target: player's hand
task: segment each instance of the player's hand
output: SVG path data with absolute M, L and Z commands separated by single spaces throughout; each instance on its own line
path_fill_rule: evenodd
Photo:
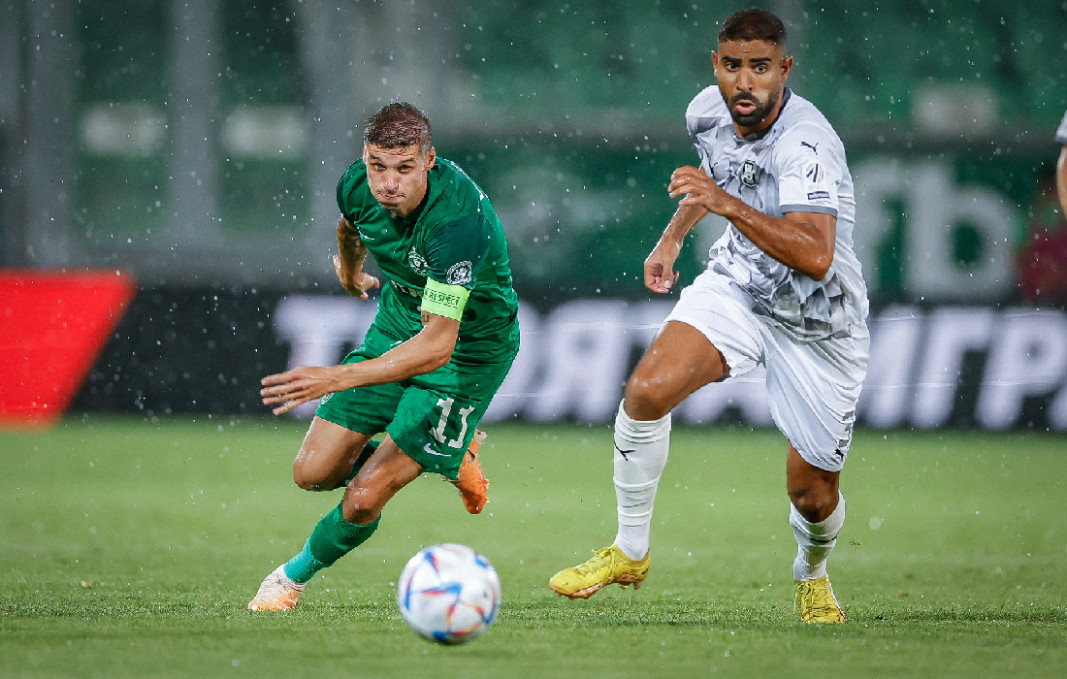
M 338 278 L 345 290 L 355 297 L 365 300 L 369 298 L 368 291 L 372 289 L 380 287 L 380 281 L 375 277 L 364 272 L 360 271 L 357 282 L 354 284 L 350 283 L 343 270 L 341 259 L 337 253 L 332 256 L 333 267 Z
M 277 406 L 272 409 L 273 415 L 281 415 L 290 411 L 303 403 L 320 398 L 326 394 L 339 390 L 339 386 L 333 378 L 331 368 L 301 366 L 282 373 L 270 375 L 260 380 L 263 387 L 260 391 L 262 401 L 265 406 Z
M 700 168 L 689 166 L 683 166 L 673 171 L 668 188 L 668 193 L 671 198 L 682 197 L 678 205 L 697 205 L 717 214 L 721 214 L 723 199 L 730 197 Z
M 678 282 L 680 275 L 673 267 L 680 249 L 660 242 L 644 262 L 643 266 L 644 272 L 644 281 L 646 288 L 654 292 L 662 294 L 668 293 Z

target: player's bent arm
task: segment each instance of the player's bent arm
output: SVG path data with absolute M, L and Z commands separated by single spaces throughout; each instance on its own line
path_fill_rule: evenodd
M 390 383 L 431 372 L 449 363 L 457 341 L 460 323 L 456 320 L 428 312 L 423 312 L 423 329 L 418 333 L 379 357 L 358 363 L 340 366 L 340 390 L 361 386 Z
M 338 255 L 333 257 L 334 269 L 342 286 L 350 295 L 363 299 L 368 299 L 368 290 L 379 286 L 379 281 L 375 277 L 363 272 L 363 266 L 369 250 L 362 241 L 357 230 L 343 215 L 337 225 Z
M 830 214 L 809 212 L 791 212 L 780 218 L 772 217 L 758 211 L 739 200 L 735 199 L 737 204 L 729 214 L 724 214 L 736 227 L 758 247 L 773 258 L 791 268 L 817 281 L 822 280 L 828 272 L 833 260 L 836 232 L 836 217 Z
M 674 265 L 680 253 L 685 238 L 698 222 L 709 213 L 707 209 L 698 205 L 679 205 L 660 238 L 644 262 L 645 287 L 657 293 L 667 293 L 677 282 L 680 274 L 674 270 Z
M 828 273 L 833 261 L 836 237 L 836 217 L 830 214 L 809 212 L 796 212 L 786 213 L 783 220 L 755 212 L 758 217 L 748 230 L 739 227 L 758 247 L 775 259 L 817 281 L 822 280 Z
M 758 247 L 774 259 L 816 280 L 823 280 L 832 262 L 835 243 L 836 216 L 812 212 L 797 212 L 785 214 L 785 218 L 772 217 L 763 213 L 723 190 L 699 168 L 688 166 L 675 170 L 667 191 L 671 197 L 683 196 L 678 205 L 701 206 L 714 213 L 726 218 Z

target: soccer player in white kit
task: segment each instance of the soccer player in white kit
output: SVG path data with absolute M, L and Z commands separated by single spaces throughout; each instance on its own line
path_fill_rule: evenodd
M 614 476 L 617 500 L 618 531 L 613 545 L 596 551 L 589 561 L 558 572 L 549 582 L 553 590 L 571 598 L 587 598 L 607 584 L 640 585 L 650 568 L 649 529 L 657 486 L 668 457 L 671 411 L 693 392 L 707 384 L 737 378 L 764 364 L 772 418 L 787 440 L 787 489 L 791 504 L 788 517 L 799 547 L 792 571 L 803 621 L 840 624 L 845 618 L 826 576 L 826 564 L 845 519 L 845 502 L 839 490 L 839 477 L 850 447 L 857 404 L 869 357 L 866 287 L 853 248 L 855 197 L 842 143 L 821 112 L 785 86 L 794 61 L 786 53 L 786 31 L 780 19 L 767 11 L 752 9 L 733 14 L 723 23 L 712 59 L 717 84 L 699 93 L 688 106 L 686 124 L 702 164 L 678 169 L 671 176 L 668 195 L 680 198 L 678 207 L 644 265 L 645 286 L 665 294 L 679 281 L 674 266 L 686 235 L 710 212 L 726 218 L 726 231 L 711 248 L 707 269 L 685 290 L 630 377 L 615 421 Z

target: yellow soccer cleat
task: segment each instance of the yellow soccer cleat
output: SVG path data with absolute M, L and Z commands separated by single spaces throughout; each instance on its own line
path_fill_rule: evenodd
M 801 607 L 801 620 L 806 623 L 825 624 L 839 624 L 845 622 L 845 617 L 837 601 L 827 576 L 825 575 L 817 579 L 805 581 L 795 580 L 796 590 L 796 601 Z
M 477 514 L 481 512 L 488 500 L 487 491 L 489 483 L 482 470 L 478 455 L 480 446 L 487 436 L 484 431 L 477 430 L 464 456 L 456 481 L 452 482 L 458 489 L 466 509 L 471 514 Z
M 252 611 L 283 611 L 292 609 L 296 606 L 301 593 L 305 587 L 305 583 L 297 583 L 284 574 L 283 566 L 279 566 L 265 578 L 253 600 L 248 605 L 248 609 Z
M 632 584 L 638 589 L 648 573 L 650 562 L 650 553 L 638 561 L 631 559 L 614 545 L 594 551 L 594 557 L 583 563 L 563 570 L 555 574 L 549 581 L 549 586 L 560 595 L 572 598 L 588 598 L 605 586 L 616 582 L 625 588 Z

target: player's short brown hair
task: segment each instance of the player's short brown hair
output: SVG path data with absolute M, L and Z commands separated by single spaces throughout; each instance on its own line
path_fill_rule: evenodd
M 432 130 L 428 117 L 416 107 L 407 102 L 395 102 L 385 106 L 369 118 L 365 125 L 363 139 L 365 144 L 386 148 L 405 147 L 418 144 L 420 153 L 425 154 L 432 145 Z
M 784 50 L 787 38 L 786 29 L 782 21 L 773 13 L 757 8 L 751 8 L 736 12 L 728 17 L 723 23 L 718 36 L 719 42 L 728 41 L 763 41 L 773 43 Z

